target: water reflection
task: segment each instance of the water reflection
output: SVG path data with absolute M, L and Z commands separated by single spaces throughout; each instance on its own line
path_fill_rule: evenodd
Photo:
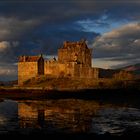
M 117 135 L 121 135 L 126 132 L 140 132 L 140 109 L 127 106 L 125 103 L 125 105 L 103 104 L 99 102 L 93 100 L 87 101 L 89 100 L 69 99 L 63 99 L 59 100 L 46 100 L 42 101 L 36 100 L 24 100 L 16 101 L 6 100 L 0 103 L 0 133 L 11 132 L 16 132 L 24 134 L 29 134 L 33 132 L 54 133 L 56 132 L 63 133 L 74 133 L 83 132 L 88 133 L 105 134 L 106 132 Z
M 92 118 L 96 113 L 100 106 L 99 104 L 93 101 L 94 102 L 90 102 L 84 101 L 84 105 L 82 100 L 49 100 L 47 101 L 28 101 L 24 102 L 20 101 L 18 104 L 18 113 L 20 120 L 20 127 L 23 128 L 39 128 L 47 130 L 47 132 L 64 132 L 68 133 L 75 132 L 87 132 L 91 129 L 92 125 Z
M 10 131 L 14 131 L 12 130 L 16 131 L 18 128 L 18 120 L 17 122 L 18 118 L 18 106 L 16 102 L 14 101 L 8 100 L 4 100 L 6 101 L 0 102 L 0 134 L 6 133 Z

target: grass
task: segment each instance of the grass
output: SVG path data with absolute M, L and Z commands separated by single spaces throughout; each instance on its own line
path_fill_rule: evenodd
M 139 88 L 139 82 L 138 82 L 134 80 L 130 80 L 130 81 L 111 78 L 109 79 L 105 78 L 107 79 L 102 78 L 98 79 L 86 78 L 68 78 L 64 77 L 62 78 L 58 77 L 58 78 L 51 77 L 47 77 L 43 76 L 44 77 L 37 77 L 29 80 L 24 83 L 24 86 L 39 87 L 44 87 L 50 89 L 75 89 L 98 88 L 96 89 L 105 88 L 130 88 L 134 87 Z

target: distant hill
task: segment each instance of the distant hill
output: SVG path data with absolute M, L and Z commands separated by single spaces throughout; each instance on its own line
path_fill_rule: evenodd
M 16 80 L 12 81 L 0 81 L 0 86 L 11 86 L 19 84 L 18 83 L 18 81 Z
M 114 74 L 119 72 L 120 70 L 107 69 L 99 68 L 99 78 L 112 78 Z
M 120 68 L 120 70 L 125 70 L 131 72 L 136 75 L 140 75 L 140 63 L 132 65 L 131 65 L 124 67 Z
M 99 68 L 99 77 L 102 78 L 110 78 L 116 73 L 118 73 L 123 70 L 124 71 L 125 71 L 129 72 L 133 74 L 138 78 L 140 78 L 140 63 L 132 65 L 131 65 L 124 67 L 123 67 L 116 69 L 107 69 Z

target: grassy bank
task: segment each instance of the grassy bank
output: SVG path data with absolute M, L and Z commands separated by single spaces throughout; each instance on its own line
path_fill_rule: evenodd
M 86 78 L 73 78 L 75 79 L 69 78 L 51 78 L 41 77 L 37 77 L 32 79 L 31 79 L 25 82 L 23 86 L 21 87 L 31 87 L 38 88 L 51 89 L 55 90 L 55 89 L 59 90 L 60 89 L 71 89 L 75 90 L 80 89 L 104 89 L 108 88 L 112 89 L 123 88 L 138 88 L 140 87 L 139 83 L 140 81 L 138 80 L 123 80 L 111 78 L 109 79 L 102 78 L 98 79 Z
M 84 98 L 82 99 L 89 98 L 94 98 L 98 96 L 107 96 L 109 95 L 112 99 L 112 97 L 117 95 L 118 97 L 124 95 L 126 96 L 131 95 L 139 96 L 140 90 L 139 81 L 135 80 L 127 80 L 107 79 L 87 79 L 83 78 L 79 79 L 61 78 L 55 78 L 37 77 L 39 78 L 32 79 L 25 82 L 23 86 L 0 87 L 0 98 L 13 98 L 24 99 L 22 98 L 31 99 L 56 98 Z

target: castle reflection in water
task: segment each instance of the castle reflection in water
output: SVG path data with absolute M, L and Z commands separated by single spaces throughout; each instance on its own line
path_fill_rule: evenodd
M 89 103 L 89 102 L 84 101 L 84 105 L 82 101 L 72 99 L 74 100 L 69 101 L 65 100 L 60 100 L 36 101 L 19 101 L 18 104 L 18 110 L 19 122 L 20 128 L 24 128 L 29 129 L 35 128 L 44 129 L 48 131 L 46 132 L 68 132 L 66 133 L 73 132 L 89 132 L 92 127 L 92 119 L 94 115 L 101 106 L 98 103 L 94 102 Z
M 122 103 L 106 102 L 92 100 L 72 99 L 49 99 L 47 100 L 21 100 L 17 101 L 9 100 L 5 100 L 0 102 L 0 133 L 7 133 L 12 132 L 21 134 L 44 133 L 42 134 L 55 133 L 87 133 L 102 134 L 109 133 L 113 135 L 121 135 L 128 132 L 135 133 L 140 133 L 140 108 L 137 103 Z

